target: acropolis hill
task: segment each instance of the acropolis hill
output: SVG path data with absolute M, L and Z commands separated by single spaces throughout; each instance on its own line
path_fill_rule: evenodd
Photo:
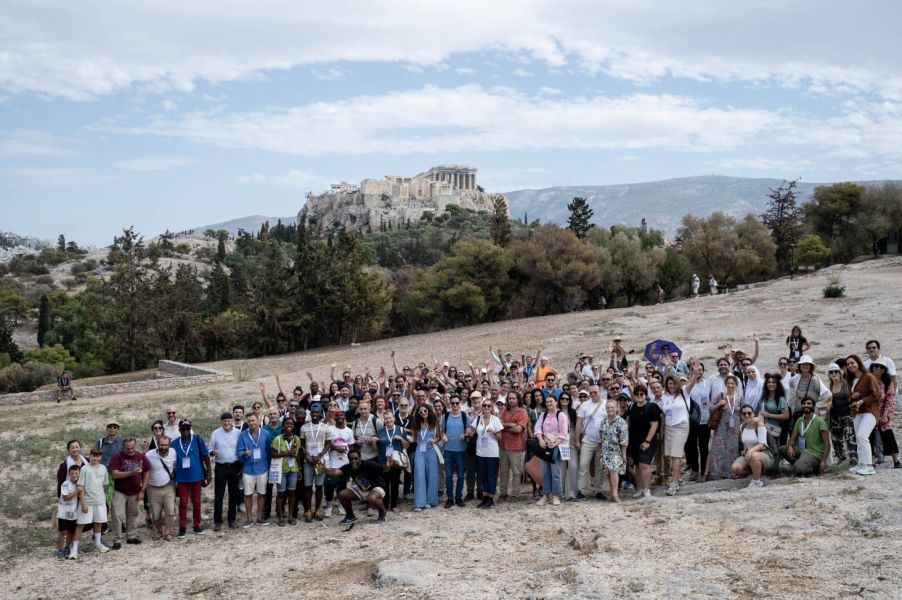
M 302 220 L 309 225 L 321 225 L 325 230 L 341 227 L 356 231 L 377 231 L 383 226 L 396 228 L 409 222 L 416 223 L 426 211 L 441 215 L 449 204 L 455 204 L 463 208 L 483 212 L 492 211 L 490 196 L 477 186 L 476 177 L 477 169 L 456 165 L 438 165 L 413 177 L 387 176 L 382 179 L 365 179 L 358 185 L 343 182 L 332 185 L 330 190 L 318 195 L 308 194 L 306 204 L 298 214 L 298 221 Z

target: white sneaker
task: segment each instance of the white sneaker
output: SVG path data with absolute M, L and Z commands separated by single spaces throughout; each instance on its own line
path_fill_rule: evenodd
M 642 497 L 644 498 L 648 498 L 652 497 L 652 495 L 649 488 L 644 488 L 646 489 L 642 490 Z
M 641 498 L 643 495 L 643 489 L 640 489 L 638 487 L 632 495 L 632 498 Z
M 748 488 L 759 488 L 764 486 L 764 482 L 759 479 L 757 480 L 755 479 L 751 479 Z
M 323 517 L 326 518 L 330 518 L 332 514 L 332 503 L 328 503 L 323 510 Z
M 339 515 L 344 516 L 346 514 L 344 509 L 342 505 L 339 503 L 337 506 L 337 508 Z
M 858 473 L 862 467 L 862 465 L 861 464 L 857 464 L 849 468 L 849 471 L 853 473 Z
M 872 466 L 868 465 L 864 465 L 856 472 L 860 475 L 865 476 L 869 475 L 873 475 L 877 472 Z
M 544 506 L 547 502 L 547 497 L 543 495 L 537 502 L 536 505 L 539 506 Z
M 110 551 L 110 548 L 107 547 L 101 543 L 99 544 L 95 544 L 95 549 L 100 553 L 106 553 Z

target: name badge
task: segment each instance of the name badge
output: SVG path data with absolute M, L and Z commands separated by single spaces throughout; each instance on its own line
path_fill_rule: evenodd
M 311 445 L 309 451 L 311 455 L 319 455 L 320 453 L 320 447 L 317 445 Z
M 183 469 L 190 469 L 191 467 L 191 461 L 190 457 L 184 457 L 182 458 L 181 467 Z
M 252 457 L 254 460 L 258 460 L 262 458 L 262 454 L 261 449 L 257 448 L 254 448 L 252 453 Z
M 295 460 L 293 457 L 289 457 L 288 460 L 288 469 L 295 468 Z
M 803 437 L 799 437 L 798 440 L 798 446 L 801 450 L 806 448 L 806 439 Z
M 479 438 L 479 446 L 484 449 L 490 447 L 490 445 L 491 439 L 487 436 L 483 436 Z
M 429 442 L 422 442 L 417 445 L 417 453 L 426 453 L 427 449 L 427 443 Z
M 666 417 L 668 420 L 672 419 L 673 415 L 673 410 L 671 409 L 667 409 L 666 412 Z
M 391 458 L 393 454 L 393 448 L 391 444 L 389 444 L 386 448 L 385 452 L 385 456 L 389 458 Z

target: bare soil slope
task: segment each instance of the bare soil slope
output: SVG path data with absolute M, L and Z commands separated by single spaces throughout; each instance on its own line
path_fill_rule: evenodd
M 540 508 L 526 502 L 489 511 L 438 508 L 417 515 L 405 510 L 380 527 L 365 518 L 347 532 L 334 519 L 310 525 L 229 530 L 171 543 L 149 542 L 102 556 L 85 551 L 76 565 L 51 558 L 52 479 L 68 438 L 97 439 L 110 416 L 122 419 L 125 433 L 142 434 L 152 418 L 162 417 L 162 406 L 175 402 L 207 434 L 220 410 L 258 397 L 256 377 L 274 389 L 273 373 L 280 373 L 285 387 L 306 383 L 306 370 L 324 380 L 332 362 L 355 371 L 389 365 L 389 351 L 397 350 L 399 365 L 429 360 L 429 354 L 459 365 L 484 361 L 490 346 L 533 353 L 542 345 L 556 367 L 567 370 L 582 350 L 602 357 L 612 333 L 623 333 L 625 344 L 640 353 L 646 342 L 657 337 L 673 339 L 688 353 L 711 360 L 725 341 L 750 352 L 753 332 L 761 334 L 761 370 L 774 366 L 791 326 L 798 323 L 814 346 L 811 352 L 821 369 L 836 356 L 863 352 L 865 339 L 880 338 L 886 352 L 902 364 L 902 324 L 896 288 L 902 280 L 902 258 L 892 258 L 829 270 L 841 274 L 848 297 L 825 301 L 821 293 L 830 272 L 771 283 L 731 295 L 620 310 L 578 313 L 479 326 L 438 333 L 211 366 L 249 376 L 250 380 L 183 392 L 108 397 L 62 405 L 46 404 L 8 408 L 0 442 L 0 519 L 5 528 L 0 550 L 11 566 L 0 574 L 0 586 L 17 597 L 271 597 L 292 588 L 292 596 L 362 597 L 378 594 L 401 598 L 591 597 L 835 598 L 853 596 L 890 598 L 899 596 L 902 514 L 902 471 L 883 468 L 866 480 L 842 472 L 814 479 L 769 481 L 763 489 L 745 490 L 745 481 L 689 484 L 680 495 L 614 505 L 595 501 Z M 205 519 L 209 518 L 212 487 L 205 492 Z

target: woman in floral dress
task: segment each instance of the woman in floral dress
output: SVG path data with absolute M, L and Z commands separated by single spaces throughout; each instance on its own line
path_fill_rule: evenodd
M 629 432 L 627 423 L 619 414 L 619 405 L 616 399 L 609 399 L 605 406 L 607 418 L 602 422 L 599 433 L 602 455 L 602 462 L 608 474 L 611 502 L 620 503 L 618 494 L 619 482 L 619 476 L 626 473 L 626 456 L 629 439 Z
M 738 381 L 735 376 L 729 375 L 724 379 L 725 390 L 714 403 L 711 408 L 712 412 L 722 409 L 722 416 L 718 427 L 712 432 L 711 441 L 711 447 L 707 466 L 706 479 L 721 479 L 736 478 L 731 469 L 733 461 L 738 457 L 739 432 L 741 424 L 739 416 L 739 409 L 742 398 L 737 392 Z

